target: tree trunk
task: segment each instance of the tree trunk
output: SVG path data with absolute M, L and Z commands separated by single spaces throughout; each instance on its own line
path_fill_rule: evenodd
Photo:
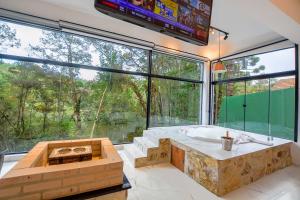
M 137 87 L 136 83 L 129 79 L 127 81 L 129 85 L 132 89 L 137 97 L 139 102 L 143 109 L 143 111 L 142 116 L 146 116 L 147 109 L 145 99 L 144 101 L 143 96 L 139 90 L 138 85 Z
M 97 123 L 100 112 L 104 98 L 108 87 L 108 84 L 105 88 L 105 89 L 99 102 L 99 104 L 95 119 L 94 121 L 90 135 L 90 138 L 93 138 L 93 136 L 96 124 Z
M 43 114 L 43 133 L 45 133 L 46 129 L 47 113 L 45 111 Z
M 73 118 L 76 124 L 77 129 L 81 129 L 81 94 L 76 94 L 75 96 L 74 94 L 73 101 L 74 103 L 75 101 L 75 104 L 73 108 L 74 112 L 73 114 Z
M 73 104 L 73 113 L 72 117 L 75 122 L 77 129 L 81 129 L 81 96 L 80 91 L 77 91 L 76 82 L 75 78 L 76 74 L 74 72 L 75 69 L 71 68 L 69 68 L 69 76 L 71 80 L 71 88 Z M 71 42 L 67 44 L 68 46 L 68 62 L 72 64 L 73 60 L 72 44 Z
M 20 128 L 21 126 L 21 122 L 22 108 L 23 96 L 23 92 L 24 88 L 22 86 L 21 91 L 19 95 L 19 101 L 18 110 L 17 125 L 17 130 L 20 137 L 22 133 L 22 132 Z
M 57 112 L 58 116 L 57 119 L 58 117 L 57 121 L 58 119 L 58 124 L 61 125 L 62 117 L 61 100 L 62 102 L 61 98 L 62 86 L 62 77 L 61 73 L 63 72 L 60 72 L 59 82 L 59 86 L 57 98 Z
M 17 129 L 19 133 L 19 136 L 24 136 L 25 128 L 25 121 L 24 117 L 25 109 L 25 104 L 28 92 L 28 89 L 25 89 L 22 85 L 21 93 L 20 91 L 19 103 L 18 114 Z
M 227 83 L 227 96 L 233 96 L 234 94 L 234 83 Z
M 217 97 L 215 106 L 214 111 L 215 109 L 214 114 L 214 124 L 218 122 L 219 122 L 220 111 L 222 103 L 223 96 L 222 85 L 219 85 L 218 90 L 216 95 Z

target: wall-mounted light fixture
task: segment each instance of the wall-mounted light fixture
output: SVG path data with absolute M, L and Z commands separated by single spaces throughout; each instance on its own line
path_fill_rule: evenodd
M 219 31 L 217 32 L 224 34 L 224 40 L 227 40 L 229 36 L 229 33 L 218 28 L 211 26 L 210 27 L 210 33 L 214 35 L 215 31 Z
M 225 34 L 224 39 L 225 40 L 229 39 L 228 38 L 228 34 Z

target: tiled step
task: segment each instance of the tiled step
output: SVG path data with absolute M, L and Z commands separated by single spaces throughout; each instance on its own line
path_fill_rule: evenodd
M 143 137 L 136 137 L 134 138 L 134 142 L 131 144 L 125 144 L 124 147 L 124 152 L 128 159 L 133 165 L 133 166 L 137 168 L 165 162 L 170 162 L 170 144 L 170 139 L 168 138 L 160 138 L 161 132 L 165 131 L 163 130 L 153 130 L 149 129 L 143 131 Z
M 156 136 L 155 131 L 151 130 L 146 130 L 144 131 L 143 132 L 143 137 L 144 137 L 153 143 L 154 145 L 159 146 L 159 137 Z
M 134 144 L 124 144 L 124 150 L 125 154 L 130 162 L 135 166 L 135 160 L 141 158 L 146 158 L 147 156 L 148 155 L 144 153 Z
M 159 146 L 155 144 L 147 138 L 145 137 L 135 137 L 134 139 L 134 143 L 143 153 L 147 155 L 148 151 L 148 149 L 158 148 Z

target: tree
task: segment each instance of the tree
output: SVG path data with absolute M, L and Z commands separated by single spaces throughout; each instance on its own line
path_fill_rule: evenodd
M 152 83 L 151 100 L 152 105 L 151 110 L 151 115 L 154 116 L 153 121 L 158 121 L 160 117 L 160 119 L 168 119 L 169 125 L 174 125 L 180 123 L 186 123 L 187 121 L 194 122 L 198 122 L 199 112 L 199 108 L 194 107 L 198 105 L 198 104 L 194 102 L 194 99 L 200 100 L 195 96 L 193 95 L 194 93 L 199 94 L 200 90 L 197 91 L 197 84 L 180 84 L 180 82 L 176 82 L 171 80 L 153 79 Z M 200 80 L 201 67 L 198 62 L 180 58 L 173 57 L 163 54 L 153 53 L 153 66 L 152 70 L 154 74 L 165 75 L 165 76 L 185 78 L 189 79 Z
M 16 38 L 16 30 L 12 29 L 7 23 L 1 22 L 0 23 L 0 51 L 6 51 L 8 47 L 9 48 L 16 47 L 20 47 L 20 40 Z
M 43 31 L 43 36 L 40 40 L 40 44 L 36 46 L 31 46 L 31 49 L 34 54 L 41 56 L 44 58 L 71 63 L 82 64 L 91 64 L 91 55 L 89 51 L 91 44 L 90 39 L 76 36 L 72 34 L 65 33 L 53 31 Z M 73 113 L 72 117 L 78 129 L 82 128 L 81 127 L 81 99 L 83 94 L 81 88 L 77 85 L 76 80 L 79 75 L 79 69 L 73 68 L 71 66 L 67 68 L 61 68 L 60 74 L 68 76 L 68 80 L 64 83 L 69 90 L 70 94 L 73 104 Z M 58 115 L 59 121 L 61 121 L 64 108 L 64 104 L 62 96 L 62 79 L 60 81 L 57 94 L 58 94 L 57 106 L 58 110 Z
M 248 56 L 250 57 L 245 57 L 238 59 L 233 59 L 225 62 L 226 67 L 227 71 L 225 75 L 226 75 L 227 78 L 230 78 L 243 77 L 257 74 L 264 71 L 266 66 L 262 65 L 256 67 L 257 64 L 260 60 L 260 58 L 256 56 Z M 231 96 L 233 95 L 237 92 L 244 93 L 244 91 L 239 91 L 238 88 L 240 87 L 235 87 L 235 83 L 228 83 L 227 86 L 227 96 Z
M 18 107 L 17 122 L 16 131 L 18 132 L 19 136 L 25 136 L 25 114 L 26 102 L 29 95 L 32 90 L 39 87 L 39 82 L 36 77 L 36 71 L 40 71 L 39 67 L 31 63 L 21 62 L 20 61 L 16 67 L 12 67 L 8 70 L 13 74 L 14 74 L 14 77 L 11 82 L 16 86 L 18 87 L 17 97 L 18 99 Z
M 143 72 L 147 71 L 147 57 L 142 50 L 137 49 L 125 46 L 116 45 L 98 40 L 94 40 L 93 44 L 96 50 L 96 53 L 98 53 L 101 66 L 111 68 L 122 70 L 134 70 Z M 125 87 L 130 87 L 135 94 L 139 102 L 143 109 L 142 116 L 145 116 L 146 110 L 146 103 L 145 96 L 141 92 L 138 84 L 129 76 L 124 75 L 121 77 L 117 74 L 112 73 L 110 76 L 110 79 L 108 83 L 111 89 L 113 82 L 118 79 L 117 83 L 122 85 Z

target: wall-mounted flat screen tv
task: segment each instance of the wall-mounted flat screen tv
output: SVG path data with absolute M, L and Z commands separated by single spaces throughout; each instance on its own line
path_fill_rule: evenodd
M 157 31 L 164 33 L 179 39 L 199 45 L 207 45 L 209 36 L 209 31 L 212 8 L 212 0 L 95 0 L 95 8 L 101 12 L 126 21 Z

